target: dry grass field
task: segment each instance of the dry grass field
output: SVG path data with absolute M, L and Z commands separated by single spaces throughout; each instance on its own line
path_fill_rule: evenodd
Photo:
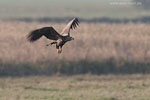
M 15 22 L 0 22 L 0 56 L 0 62 L 3 63 L 11 62 L 16 63 L 26 62 L 35 63 L 42 60 L 54 60 L 58 59 L 61 60 L 61 59 L 69 61 L 69 60 L 74 61 L 82 60 L 86 59 L 99 61 L 100 60 L 104 60 L 108 59 L 113 58 L 117 60 L 122 59 L 130 61 L 142 62 L 149 61 L 150 59 L 150 47 L 149 49 L 150 41 L 149 43 L 150 37 L 150 25 L 148 24 L 131 24 L 133 23 L 125 24 L 109 24 L 85 23 L 81 23 L 79 28 L 77 28 L 74 32 L 73 30 L 71 36 L 75 37 L 75 40 L 68 43 L 64 46 L 62 54 L 58 55 L 55 49 L 55 46 L 51 47 L 52 46 L 46 47 L 46 44 L 50 42 L 49 40 L 48 40 L 44 37 L 36 42 L 32 44 L 27 41 L 26 37 L 31 30 L 42 27 L 47 26 L 54 26 L 54 28 L 59 31 L 60 33 L 63 28 L 66 25 L 62 23 L 35 23 Z
M 26 70 L 32 71 L 39 72 L 49 73 L 49 70 L 56 72 L 62 70 L 63 73 L 68 72 L 74 69 L 75 71 L 69 73 L 87 73 L 91 71 L 97 71 L 102 70 L 101 67 L 104 68 L 104 72 L 109 72 L 114 71 L 110 68 L 113 68 L 116 72 L 116 67 L 120 68 L 122 66 L 127 69 L 127 72 L 133 71 L 137 69 L 135 72 L 146 71 L 150 72 L 149 68 L 150 54 L 150 24 L 143 24 L 139 23 L 135 24 L 130 23 L 126 24 L 108 24 L 100 23 L 102 24 L 96 23 L 81 23 L 79 28 L 72 32 L 71 36 L 75 37 L 75 40 L 68 43 L 64 46 L 62 54 L 57 54 L 55 46 L 46 47 L 46 44 L 50 42 L 49 40 L 44 37 L 34 43 L 29 43 L 26 38 L 29 32 L 34 29 L 39 28 L 46 26 L 53 26 L 60 33 L 65 25 L 64 23 L 40 23 L 32 22 L 34 23 L 18 22 L 6 22 L 0 21 L 0 54 L 1 74 L 8 74 L 15 73 L 13 74 L 22 73 Z M 28 71 L 23 73 L 28 75 Z M 135 67 L 131 71 L 132 66 Z M 123 71 L 126 69 L 120 69 Z M 139 63 L 136 65 L 134 64 Z
M 18 78 L 18 77 L 11 78 L 11 77 L 4 78 L 0 78 L 0 100 L 150 100 L 150 94 L 149 96 L 150 90 L 150 80 L 149 75 L 143 75 L 137 74 L 139 75 L 103 75 L 99 76 L 83 75 L 85 76 L 79 75 L 70 77 L 62 76 L 64 77 L 56 76 L 49 77 L 45 76 L 24 77 L 22 77 Z

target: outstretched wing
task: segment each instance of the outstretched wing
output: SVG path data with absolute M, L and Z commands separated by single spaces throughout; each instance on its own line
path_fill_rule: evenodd
M 70 37 L 70 29 L 74 29 L 79 25 L 79 21 L 78 18 L 75 18 L 71 20 L 66 26 L 60 34 L 63 36 L 68 36 L 69 35 Z
M 33 42 L 37 40 L 44 35 L 46 37 L 49 39 L 53 40 L 57 40 L 61 38 L 61 35 L 52 27 L 44 27 L 39 29 L 33 30 L 33 31 L 29 33 L 28 37 L 27 37 L 30 42 Z

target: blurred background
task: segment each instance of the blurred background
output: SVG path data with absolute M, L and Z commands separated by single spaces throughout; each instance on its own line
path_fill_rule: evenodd
M 146 22 L 147 20 L 149 23 L 149 17 L 148 17 L 150 14 L 149 10 L 150 10 L 149 4 L 150 4 L 149 0 L 91 0 L 81 0 L 83 1 L 77 0 L 60 0 L 62 1 L 56 0 L 42 0 L 44 1 L 38 0 L 10 0 L 12 1 L 6 0 L 0 0 L 0 18 L 3 20 L 13 20 L 32 21 L 46 21 L 44 22 L 51 21 L 55 21 L 59 22 L 66 21 L 63 19 L 67 18 L 71 18 L 75 16 L 80 18 L 80 20 L 87 21 L 92 21 L 96 22 L 100 21 L 107 22 L 115 22 L 132 20 L 133 21 L 142 21 Z
M 0 100 L 149 100 L 150 82 L 149 73 L 150 75 L 150 4 L 150 0 L 0 0 Z M 58 54 L 54 45 L 47 47 L 46 44 L 52 42 L 44 37 L 33 43 L 29 43 L 27 40 L 27 36 L 32 30 L 44 27 L 53 26 L 60 33 L 67 23 L 74 17 L 78 18 L 80 22 L 79 27 L 74 30 L 71 30 L 71 36 L 76 39 L 64 45 L 62 53 Z

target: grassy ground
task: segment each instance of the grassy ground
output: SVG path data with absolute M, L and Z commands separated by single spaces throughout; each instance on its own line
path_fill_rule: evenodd
M 31 30 L 45 26 L 54 26 L 56 30 L 61 31 L 65 24 L 63 23 L 36 23 L 14 22 L 2 22 L 1 20 L 0 25 L 0 76 L 0 100 L 149 100 L 150 84 L 149 74 L 145 75 L 137 74 L 132 73 L 150 72 L 149 62 L 150 58 L 150 51 L 149 47 L 150 43 L 150 33 L 149 24 L 140 24 L 142 23 L 134 24 L 130 23 L 126 24 L 111 24 L 85 23 L 81 23 L 79 28 L 72 32 L 71 36 L 75 37 L 75 41 L 68 43 L 64 46 L 62 54 L 57 54 L 55 46 L 49 47 L 44 46 L 51 41 L 43 37 L 39 40 L 32 44 L 27 41 L 26 36 Z M 109 73 L 120 71 L 125 75 L 110 75 Z M 86 74 L 89 73 L 88 75 L 69 76 L 71 74 Z M 67 76 L 49 76 L 53 74 L 57 75 L 65 74 L 69 75 Z M 93 73 L 100 74 L 105 74 L 107 75 L 94 76 Z M 130 71 L 133 75 L 127 75 Z M 47 76 L 39 76 L 41 75 L 49 75 Z
M 42 76 L 22 77 L 13 77 L 15 78 L 9 77 L 1 77 L 0 80 L 0 99 L 3 100 L 149 100 L 150 98 L 149 91 L 150 93 L 150 82 L 149 75 L 107 75 L 95 76 L 87 75 L 81 76 L 83 75 L 80 75 L 76 76 L 67 76 L 69 77 L 63 76 L 54 76 L 50 77 Z

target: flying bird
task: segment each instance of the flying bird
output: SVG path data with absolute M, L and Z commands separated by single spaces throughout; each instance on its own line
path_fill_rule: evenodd
M 44 36 L 48 39 L 52 40 L 54 41 L 46 45 L 47 46 L 51 45 L 56 44 L 56 48 L 58 53 L 61 53 L 62 52 L 62 48 L 65 43 L 69 41 L 74 40 L 74 38 L 70 36 L 70 29 L 72 29 L 72 30 L 76 28 L 78 25 L 79 27 L 79 22 L 78 18 L 73 18 L 65 27 L 62 31 L 63 32 L 59 33 L 52 27 L 45 27 L 41 28 L 31 31 L 27 37 L 27 39 L 31 42 L 33 42 L 39 39 L 43 36 Z

